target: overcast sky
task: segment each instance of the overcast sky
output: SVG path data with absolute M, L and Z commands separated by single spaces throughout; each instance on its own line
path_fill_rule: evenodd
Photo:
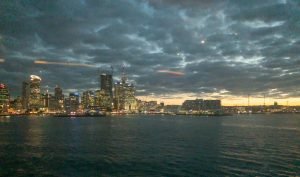
M 0 0 L 0 56 L 5 62 L 0 63 L 0 82 L 6 83 L 15 96 L 20 94 L 22 81 L 27 80 L 30 74 L 41 75 L 43 88 L 53 89 L 58 84 L 67 92 L 75 90 L 98 89 L 98 66 L 101 70 L 107 70 L 113 65 L 116 80 L 119 76 L 123 64 L 130 81 L 136 85 L 137 95 L 142 96 L 150 95 L 164 99 L 183 96 L 198 97 L 210 96 L 216 98 L 227 98 L 231 96 L 264 95 L 276 98 L 298 97 L 300 85 L 299 73 L 300 59 L 300 1 L 295 0 L 168 0 Z M 64 62 L 88 64 L 96 67 L 80 66 L 46 65 L 33 64 L 37 60 L 52 62 Z

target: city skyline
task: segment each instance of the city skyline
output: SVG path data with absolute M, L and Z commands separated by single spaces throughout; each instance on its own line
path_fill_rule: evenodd
M 73 88 L 72 91 L 64 92 L 62 88 L 58 85 L 52 87 L 46 86 L 42 84 L 42 80 L 39 76 L 35 75 L 30 75 L 29 80 L 33 80 L 38 79 L 41 83 L 39 87 L 41 87 L 40 94 L 46 94 L 57 95 L 57 89 L 59 89 L 59 94 L 67 95 L 76 93 L 81 96 L 83 96 L 85 92 L 103 90 L 111 95 L 115 90 L 117 85 L 122 82 L 127 83 L 127 77 L 124 77 L 125 73 L 122 73 L 122 77 L 115 77 L 112 75 L 104 72 L 98 75 L 99 79 L 98 88 L 87 88 L 80 91 L 79 89 Z M 248 98 L 239 98 L 237 97 L 226 100 L 222 100 L 222 106 L 252 106 L 273 105 L 275 103 L 286 106 L 299 106 L 298 102 L 298 98 L 290 98 L 286 99 L 276 98 L 269 98 L 265 96 L 258 96 L 248 95 Z M 162 102 L 167 105 L 181 105 L 184 101 L 198 99 L 199 97 L 195 97 L 187 95 L 176 95 L 178 96 L 175 102 L 173 97 L 169 103 L 168 99 L 158 98 L 153 95 L 148 96 L 137 96 L 136 98 L 143 101 L 157 101 L 158 103 Z M 16 95 L 10 91 L 9 86 L 5 85 L 8 90 L 10 94 L 10 99 L 12 100 L 24 95 L 23 90 L 21 95 Z M 215 97 L 205 96 L 207 97 L 201 97 L 203 99 L 213 100 L 216 99 Z M 23 81 L 23 85 L 22 87 L 24 90 L 24 84 L 28 84 L 29 81 Z M 235 100 L 235 101 L 239 100 L 239 102 L 230 102 L 230 100 Z M 107 77 L 111 84 L 107 83 Z M 2 86 L 6 83 L 0 83 Z M 119 79 L 113 79 L 115 78 L 121 78 Z M 113 96 L 108 96 L 111 97 Z
M 69 2 L 63 1 L 0 1 L 0 82 L 7 84 L 13 96 L 21 95 L 21 84 L 29 75 L 34 74 L 46 79 L 42 81 L 43 89 L 47 86 L 52 87 L 60 85 L 66 93 L 77 91 L 81 93 L 88 88 L 93 89 L 98 88 L 98 68 L 105 70 L 113 65 L 118 76 L 122 71 L 122 66 L 126 67 L 126 72 L 136 87 L 136 94 L 139 99 L 163 101 L 167 104 L 181 104 L 184 100 L 200 98 L 211 99 L 221 99 L 223 105 L 248 105 L 248 95 L 250 95 L 250 105 L 272 105 L 275 101 L 282 105 L 300 105 L 300 94 L 298 45 L 300 41 L 298 27 L 299 2 L 292 0 L 275 0 L 243 2 L 237 1 L 183 1 L 139 1 L 135 0 L 127 1 L 105 1 L 81 0 Z

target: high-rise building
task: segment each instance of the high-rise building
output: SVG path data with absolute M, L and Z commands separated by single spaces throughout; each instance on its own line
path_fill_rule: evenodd
M 68 98 L 65 98 L 64 105 L 66 106 L 64 106 L 66 111 L 68 114 L 72 113 L 76 113 L 78 111 L 80 103 L 79 101 L 79 97 L 80 97 L 78 93 L 70 93 Z
M 112 100 L 113 96 L 113 79 L 112 74 L 110 74 L 104 73 L 100 75 L 100 83 L 101 87 L 100 85 L 101 90 L 103 90 L 109 95 Z
M 56 100 L 55 96 L 52 96 L 54 95 L 48 93 L 48 90 L 46 93 L 42 94 L 41 95 L 43 106 L 43 107 L 46 112 L 54 112 L 58 111 L 56 109 Z
M 113 96 L 113 79 L 112 74 L 104 73 L 100 75 L 100 87 L 102 92 L 101 93 L 102 100 L 105 100 L 105 104 L 107 105 L 103 105 L 103 103 L 100 104 L 102 104 L 101 108 L 105 107 L 107 111 L 108 111 L 112 110 Z M 107 98 L 104 98 L 105 97 Z
M 123 111 L 136 112 L 138 109 L 138 105 L 137 100 L 135 97 L 135 88 L 133 84 L 129 84 L 125 75 L 124 73 L 121 80 L 121 82 L 119 82 L 115 83 L 115 101 L 114 99 L 115 105 L 115 109 L 118 111 Z
M 31 111 L 35 112 L 41 110 L 39 109 L 43 107 L 43 105 L 41 97 L 41 90 L 40 85 L 41 79 L 40 77 L 35 75 L 31 75 L 30 77 L 29 88 L 29 96 L 28 109 Z
M 62 89 L 58 86 L 56 86 L 54 91 L 55 93 L 54 94 L 57 99 L 62 99 L 63 98 L 63 94 Z
M 103 90 L 97 90 L 95 93 L 95 108 L 96 108 L 102 111 L 111 111 L 112 109 L 112 105 L 111 100 L 108 94 Z
M 54 91 L 55 103 L 55 110 L 59 112 L 63 111 L 64 109 L 64 97 L 62 89 L 58 86 L 56 86 Z
M 101 90 L 96 90 L 94 94 L 94 101 L 95 107 L 96 109 L 100 109 L 101 99 Z
M 25 111 L 26 110 L 28 109 L 29 97 L 29 82 L 24 81 L 22 84 L 22 107 Z
M 9 91 L 6 85 L 1 83 L 0 86 L 0 113 L 4 113 L 8 112 L 10 99 Z
M 17 98 L 11 101 L 10 108 L 14 108 L 12 109 L 17 113 L 21 113 L 22 108 L 23 109 L 22 103 L 22 99 L 19 95 Z
M 81 102 L 84 109 L 94 109 L 95 107 L 95 93 L 92 91 L 84 91 L 82 95 L 82 99 Z

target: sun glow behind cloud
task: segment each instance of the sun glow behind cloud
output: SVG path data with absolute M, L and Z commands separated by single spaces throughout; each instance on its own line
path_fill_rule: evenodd
M 156 72 L 160 73 L 164 73 L 174 76 L 184 76 L 185 74 L 185 73 L 177 71 L 165 70 L 159 70 Z
M 53 62 L 41 60 L 37 60 L 33 62 L 36 64 L 47 65 L 58 65 L 69 66 L 84 67 L 97 67 L 94 65 L 87 64 L 81 63 L 77 63 L 61 62 Z

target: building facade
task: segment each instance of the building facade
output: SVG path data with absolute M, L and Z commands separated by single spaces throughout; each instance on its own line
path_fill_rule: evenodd
M 196 111 L 203 110 L 204 106 L 204 100 L 202 99 L 198 99 L 194 100 L 185 100 L 182 105 L 182 110 L 189 111 Z
M 10 96 L 8 88 L 6 85 L 1 83 L 0 86 L 0 113 L 7 113 L 10 105 L 9 106 L 10 100 Z
M 29 93 L 29 82 L 24 81 L 22 84 L 22 106 L 23 110 L 27 110 L 28 108 L 30 91 Z
M 58 86 L 56 86 L 54 90 L 55 104 L 55 108 L 56 112 L 63 112 L 64 110 L 64 97 L 62 89 Z
M 79 109 L 80 104 L 79 100 L 79 96 L 80 97 L 78 93 L 70 93 L 68 98 L 65 98 L 64 105 L 65 109 L 67 114 L 74 113 L 76 113 Z
M 112 111 L 113 99 L 113 75 L 108 73 L 102 73 L 100 76 L 100 90 L 97 94 L 98 101 L 102 102 L 101 103 L 97 105 L 101 107 L 101 110 L 106 111 Z
M 30 77 L 29 88 L 29 93 L 28 108 L 30 111 L 35 112 L 39 111 L 43 106 L 43 104 L 41 94 L 41 89 L 40 82 L 41 84 L 41 79 L 40 77 L 35 75 L 31 75 Z
M 81 104 L 82 102 L 83 109 L 94 109 L 96 105 L 95 104 L 95 95 L 94 91 L 84 91 L 82 95 Z
M 195 100 L 185 100 L 182 105 L 182 108 L 180 108 L 184 111 L 203 111 L 210 110 L 214 111 L 217 110 L 221 110 L 221 100 L 209 100 L 197 99 Z
M 136 112 L 138 111 L 138 102 L 136 98 L 135 97 L 135 88 L 133 84 L 129 84 L 127 81 L 126 77 L 123 76 L 120 82 L 115 83 L 115 92 L 114 107 L 117 111 Z

